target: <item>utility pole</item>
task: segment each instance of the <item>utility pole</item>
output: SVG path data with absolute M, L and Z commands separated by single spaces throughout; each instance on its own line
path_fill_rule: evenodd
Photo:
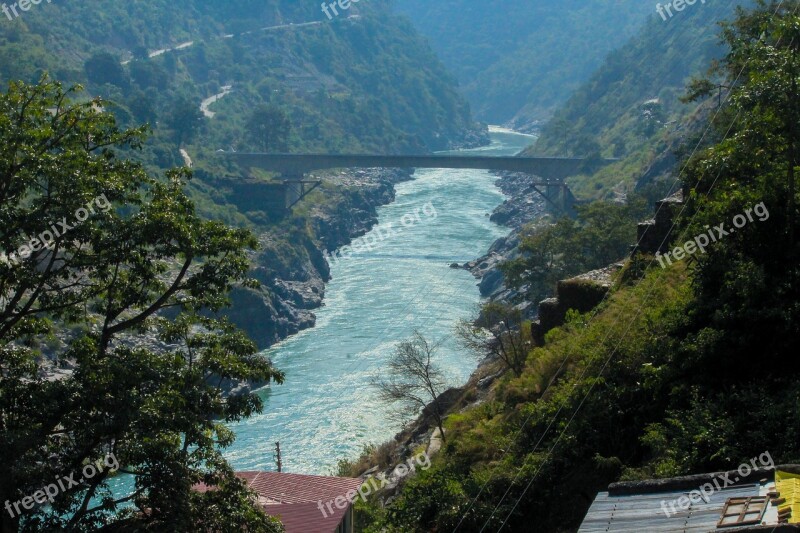
M 281 473 L 282 469 L 282 460 L 281 455 L 280 444 L 281 443 L 277 442 L 275 443 L 276 447 L 276 455 L 277 469 L 278 473 Z

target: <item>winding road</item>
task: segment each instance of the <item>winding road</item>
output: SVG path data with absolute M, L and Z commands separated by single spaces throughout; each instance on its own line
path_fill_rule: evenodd
M 324 21 L 314 21 L 312 22 L 283 24 L 279 25 L 265 27 L 255 30 L 248 31 L 237 34 L 227 34 L 221 37 L 221 39 L 228 39 L 240 36 L 253 34 L 257 32 L 304 28 L 322 25 Z M 148 58 L 154 58 L 167 53 L 186 49 L 191 47 L 196 44 L 196 41 L 188 41 L 171 48 L 164 48 L 148 53 Z M 345 19 L 359 20 L 360 15 L 353 15 Z M 122 66 L 128 64 L 133 60 L 129 59 L 121 62 Z
M 232 92 L 232 85 L 227 85 L 222 87 L 222 92 L 219 93 L 207 98 L 201 102 L 200 109 L 203 114 L 206 118 L 212 118 L 217 114 L 208 109 L 210 105 L 214 103 L 223 98 L 231 92 Z

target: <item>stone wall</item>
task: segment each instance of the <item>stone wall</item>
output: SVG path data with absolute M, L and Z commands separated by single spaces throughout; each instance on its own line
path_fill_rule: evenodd
M 557 285 L 556 296 L 540 302 L 538 310 L 538 319 L 531 324 L 532 337 L 537 344 L 543 344 L 545 334 L 549 331 L 564 324 L 568 310 L 573 309 L 581 313 L 587 313 L 601 303 L 612 286 L 614 274 L 623 268 L 623 264 L 615 264 L 603 269 L 592 271 L 570 279 L 559 281 Z
M 675 218 L 680 211 L 684 203 L 684 194 L 680 191 L 674 195 L 655 203 L 655 218 L 638 224 L 637 240 L 638 246 L 634 246 L 634 252 L 639 251 L 651 254 L 658 252 L 664 253 L 670 250 L 671 232 Z

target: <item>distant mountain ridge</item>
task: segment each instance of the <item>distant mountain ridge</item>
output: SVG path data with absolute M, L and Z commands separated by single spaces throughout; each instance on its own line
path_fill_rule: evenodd
M 606 54 L 635 34 L 650 13 L 655 13 L 654 6 L 647 2 L 583 0 L 490 0 L 479 2 L 472 0 L 406 0 L 395 2 L 395 9 L 409 17 L 439 55 L 446 66 L 454 72 L 479 119 L 495 123 L 509 123 L 528 130 L 532 124 L 543 120 L 601 65 Z
M 528 154 L 570 155 L 581 156 L 597 152 L 610 157 L 620 157 L 621 161 L 591 176 L 582 176 L 573 180 L 574 189 L 583 197 L 602 196 L 609 198 L 632 189 L 643 178 L 649 182 L 659 173 L 671 171 L 669 161 L 674 162 L 674 150 L 681 140 L 696 134 L 693 127 L 705 123 L 692 118 L 698 106 L 682 104 L 680 100 L 691 78 L 704 74 L 711 61 L 722 56 L 725 52 L 719 41 L 719 22 L 731 18 L 737 5 L 748 6 L 750 1 L 726 1 L 701 4 L 674 14 L 673 18 L 666 21 L 654 14 L 639 33 L 618 49 L 608 54 L 602 66 L 555 113 L 552 120 L 543 128 L 537 142 L 527 150 Z

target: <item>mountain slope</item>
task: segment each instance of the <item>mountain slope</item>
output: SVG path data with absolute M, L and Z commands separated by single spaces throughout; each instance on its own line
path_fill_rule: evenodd
M 258 1 L 236 0 L 222 4 L 193 0 L 158 0 L 113 4 L 92 0 L 78 4 L 41 4 L 0 27 L 0 81 L 18 79 L 35 82 L 44 70 L 60 81 L 85 83 L 91 91 L 119 103 L 137 122 L 146 120 L 159 127 L 183 96 L 195 104 L 221 91 L 222 86 L 235 85 L 231 99 L 239 100 L 239 113 L 217 115 L 214 129 L 222 140 L 237 143 L 236 135 L 255 105 L 271 102 L 290 113 L 294 128 L 290 148 L 332 151 L 365 150 L 404 152 L 443 148 L 480 139 L 479 128 L 471 122 L 469 108 L 456 91 L 455 84 L 427 46 L 408 24 L 399 23 L 382 2 L 371 2 L 330 21 L 315 4 L 300 4 L 283 0 Z M 175 49 L 152 57 L 147 56 L 169 48 Z M 122 68 L 113 62 L 127 62 Z
M 154 175 L 192 159 L 195 172 L 187 190 L 202 216 L 256 230 L 263 250 L 253 257 L 253 276 L 263 281 L 260 290 L 236 289 L 233 319 L 264 347 L 314 323 L 313 310 L 320 305 L 329 271 L 322 252 L 342 245 L 375 224 L 376 207 L 394 199 L 394 183 L 408 176 L 402 172 L 375 172 L 366 177 L 329 180 L 282 219 L 267 205 L 279 184 L 265 184 L 254 193 L 241 177 L 271 180 L 271 174 L 243 170 L 217 157 L 217 150 L 251 151 L 417 153 L 485 141 L 486 129 L 472 121 L 468 104 L 457 92 L 456 83 L 409 23 L 398 19 L 381 0 L 366 2 L 329 21 L 316 4 L 286 0 L 233 0 L 223 3 L 204 0 L 143 0 L 135 2 L 105 2 L 89 0 L 78 3 L 39 3 L 14 20 L 0 23 L 0 84 L 5 85 L 11 80 L 38 81 L 44 72 L 67 84 L 80 83 L 87 87 L 81 98 L 98 95 L 109 102 L 105 106 L 125 128 L 148 122 L 153 133 L 143 147 L 120 155 L 143 161 Z M 266 148 L 258 131 L 283 131 Z M 221 93 L 221 97 L 201 110 L 201 102 Z
M 714 58 L 720 57 L 724 51 L 719 42 L 717 23 L 733 15 L 736 2 L 695 5 L 666 22 L 659 17 L 652 17 L 640 33 L 619 49 L 610 53 L 596 73 L 574 93 L 543 128 L 536 144 L 527 150 L 528 154 L 570 155 L 583 156 L 598 152 L 608 157 L 622 158 L 620 162 L 609 166 L 594 175 L 574 178 L 570 184 L 578 196 L 611 198 L 631 190 L 642 177 L 648 182 L 658 174 L 668 171 L 674 163 L 673 147 L 696 132 L 691 124 L 703 124 L 690 116 L 696 111 L 696 105 L 686 105 L 679 102 L 691 77 L 701 75 Z
M 447 67 L 455 73 L 478 118 L 497 123 L 512 121 L 519 126 L 546 119 L 555 107 L 564 102 L 571 92 L 599 66 L 607 53 L 633 35 L 653 8 L 651 4 L 618 0 L 602 2 L 597 0 L 564 0 L 557 2 L 542 0 L 493 0 L 477 3 L 471 0 L 446 0 L 438 2 L 423 0 L 408 0 L 396 3 L 396 9 L 410 18 L 421 32 L 426 36 Z

